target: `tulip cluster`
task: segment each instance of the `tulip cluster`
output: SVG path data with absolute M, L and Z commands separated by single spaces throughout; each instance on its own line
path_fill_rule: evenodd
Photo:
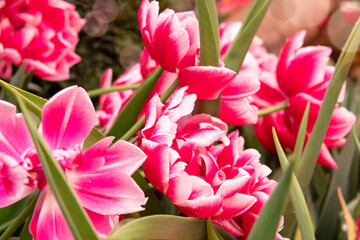
M 257 138 L 264 147 L 274 152 L 280 148 L 274 143 L 273 130 L 277 133 L 280 144 L 286 151 L 294 151 L 305 108 L 309 106 L 309 120 L 305 132 L 305 144 L 309 140 L 335 68 L 328 65 L 332 49 L 322 46 L 303 46 L 306 30 L 299 31 L 287 40 L 278 56 L 267 51 L 261 38 L 254 36 L 238 73 L 228 68 L 226 59 L 241 27 L 242 22 L 228 22 L 220 24 L 218 54 L 215 58 L 216 66 L 205 66 L 200 58 L 201 51 L 199 22 L 194 12 L 178 12 L 168 9 L 160 12 L 158 1 L 142 0 L 138 14 L 138 19 L 144 46 L 139 62 L 112 82 L 113 74 L 111 69 L 106 70 L 100 82 L 101 91 L 116 86 L 141 85 L 156 68 L 163 70 L 151 89 L 142 84 L 138 91 L 147 95 L 136 103 L 135 86 L 131 90 L 115 91 L 103 91 L 99 98 L 99 109 L 95 109 L 88 94 L 82 87 L 74 86 L 63 89 L 46 101 L 31 94 L 17 89 L 2 81 L 0 85 L 16 96 L 18 101 L 25 99 L 27 103 L 19 105 L 24 113 L 16 113 L 16 105 L 0 99 L 0 208 L 7 207 L 30 195 L 38 195 L 29 226 L 29 231 L 35 239 L 73 239 L 77 237 L 60 202 L 48 169 L 42 165 L 44 156 L 41 147 L 50 149 L 49 157 L 74 193 L 85 218 L 89 217 L 97 236 L 103 238 L 129 224 L 125 221 L 114 227 L 129 214 L 141 211 L 158 200 L 160 206 L 170 204 L 186 216 L 208 220 L 208 228 L 213 224 L 237 238 L 247 239 L 269 200 L 282 185 L 271 179 L 271 169 L 263 163 L 260 153 L 255 148 L 245 148 L 245 137 L 240 136 L 243 128 L 232 130 L 235 126 L 252 125 Z M 0 0 L 0 76 L 8 78 L 12 75 L 12 65 L 26 64 L 27 70 L 32 69 L 34 74 L 45 80 L 58 81 L 69 78 L 69 68 L 81 59 L 74 52 L 80 30 L 85 22 L 75 11 L 74 6 L 61 0 Z M 342 106 L 335 104 L 324 140 L 319 142 L 319 155 L 317 162 L 325 167 L 336 169 L 337 164 L 330 153 L 330 149 L 342 147 L 356 119 L 355 115 Z M 108 135 L 119 125 L 118 117 L 128 103 L 135 104 L 139 111 L 128 119 L 134 123 L 125 136 L 104 136 L 96 129 Z M 196 100 L 215 100 L 220 103 L 219 117 L 194 111 Z M 273 230 L 276 239 L 284 239 L 280 234 L 285 221 L 279 212 Z M 24 105 L 40 118 L 38 129 L 31 127 Z M 242 4 L 249 1 L 227 1 L 218 6 L 222 9 L 235 4 Z M 295 175 L 283 174 L 292 178 L 286 184 L 298 187 Z M 344 101 L 345 89 L 344 85 L 337 103 Z M 280 155 L 283 164 L 287 158 Z M 96 143 L 89 147 L 88 140 Z
M 227 136 L 227 125 L 219 119 L 205 114 L 189 116 L 193 109 L 196 98 L 194 94 L 186 95 L 186 88 L 181 88 L 176 92 L 171 100 L 164 106 L 157 95 L 152 98 L 146 111 L 146 123 L 142 133 L 142 142 L 143 148 L 148 157 L 143 165 L 145 174 L 148 179 L 155 187 L 166 195 L 176 205 L 179 210 L 189 216 L 204 218 L 210 217 L 216 223 L 222 226 L 237 237 L 246 237 L 249 233 L 254 222 L 277 182 L 267 178 L 271 171 L 268 167 L 259 162 L 260 154 L 254 149 L 244 150 L 244 140 L 236 130 Z M 213 145 L 217 141 L 222 141 L 221 145 Z

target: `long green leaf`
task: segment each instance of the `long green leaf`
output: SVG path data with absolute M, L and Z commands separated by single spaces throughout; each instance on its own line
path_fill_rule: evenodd
M 109 240 L 126 240 L 143 239 L 182 240 L 207 240 L 207 225 L 206 221 L 198 218 L 173 216 L 169 215 L 155 215 L 137 219 L 132 221 L 127 221 L 125 224 L 121 222 L 119 224 L 106 239 Z M 215 226 L 218 233 L 222 236 L 224 240 L 236 240 L 233 236 L 223 229 L 219 227 Z
M 109 93 L 112 92 L 116 92 L 120 91 L 131 90 L 139 88 L 140 84 L 136 84 L 132 85 L 125 85 L 115 86 L 107 88 L 101 88 L 95 89 L 88 91 L 88 94 L 90 98 L 97 97 L 103 94 Z
M 352 131 L 352 135 L 357 148 L 360 153 L 360 142 L 358 137 L 356 133 L 355 127 L 353 124 Z
M 298 131 L 297 138 L 293 154 L 292 155 L 294 165 L 296 165 L 299 161 L 301 157 L 304 144 L 308 119 L 310 105 L 308 103 L 307 105 L 304 112 L 302 120 Z M 295 214 L 294 216 L 293 206 L 294 204 L 292 199 L 295 197 L 291 197 L 291 199 L 287 199 L 285 204 L 284 217 L 284 228 L 282 232 L 283 236 L 291 238 L 293 235 L 296 229 L 297 223 L 296 219 L 298 218 Z M 284 161 L 280 161 L 283 170 L 287 168 L 287 166 L 282 166 L 285 164 Z M 297 178 L 296 180 L 296 181 L 298 185 Z M 279 158 L 280 156 L 278 152 Z M 282 160 L 281 157 L 280 160 Z
M 212 223 L 210 218 L 208 218 L 207 223 L 207 232 L 208 240 L 223 240 L 222 236 L 217 232 Z
M 59 205 L 70 229 L 76 240 L 77 239 L 82 239 L 87 240 L 98 239 L 90 220 L 85 211 L 78 201 L 74 192 L 68 183 L 61 167 L 57 161 L 53 157 L 50 151 L 47 147 L 44 141 L 39 134 L 34 123 L 31 118 L 25 104 L 19 94 L 15 93 L 16 98 L 22 111 L 37 150 L 42 166 L 44 173 L 53 193 L 56 198 Z
M 40 119 L 41 117 L 41 110 L 42 106 L 46 103 L 47 100 L 46 100 L 28 92 L 15 87 L 1 80 L 0 81 L 0 85 L 1 87 L 12 95 L 14 96 L 15 92 L 18 92 L 22 98 L 28 108 Z
M 243 23 L 239 32 L 227 51 L 223 59 L 226 67 L 236 72 L 239 72 L 244 59 L 258 28 L 264 17 L 269 7 L 271 0 L 255 0 L 244 22 Z
M 334 172 L 326 198 L 322 209 L 321 210 L 320 215 L 319 222 L 316 229 L 316 238 L 329 240 L 334 239 L 338 223 L 338 214 L 341 210 L 340 204 L 337 198 L 337 187 L 340 186 L 344 193 L 344 196 L 347 200 L 348 192 L 348 188 L 349 180 L 348 178 L 350 170 L 354 157 L 356 147 L 351 135 L 347 136 L 347 141 L 342 150 L 338 158 L 336 159 L 338 163 L 338 169 Z M 359 133 L 360 127 L 360 121 L 356 126 L 356 129 Z
M 219 35 L 218 18 L 216 10 L 215 0 L 197 0 L 198 13 L 199 17 L 200 44 L 201 48 L 200 49 L 200 65 L 205 66 L 214 66 L 219 67 Z
M 278 224 L 280 220 L 281 215 L 288 192 L 291 180 L 291 176 L 292 170 L 289 166 L 283 175 L 279 183 L 273 192 L 265 205 L 262 209 L 258 218 L 252 228 L 250 234 L 247 239 L 250 240 L 274 240 L 278 228 Z
M 29 228 L 32 217 L 33 214 L 31 214 L 26 220 L 22 230 L 19 237 L 19 240 L 32 240 L 33 238 L 30 232 L 29 233 Z
M 300 161 L 302 154 L 302 153 L 304 146 L 306 134 L 307 125 L 308 121 L 309 114 L 310 104 L 308 103 L 305 109 L 301 123 L 298 131 L 297 136 L 296 142 L 293 154 L 294 158 L 294 164 L 296 164 Z
M 136 91 L 132 97 L 128 102 L 123 109 L 115 122 L 109 131 L 107 135 L 110 136 L 114 136 L 116 140 L 120 139 L 136 122 L 143 106 L 151 91 L 159 79 L 163 71 L 161 67 L 156 68 L 145 80 L 142 84 Z
M 306 202 L 300 186 L 294 173 L 291 174 L 290 193 L 291 199 L 293 207 L 295 211 L 296 218 L 300 229 L 302 239 L 315 240 L 315 236 L 314 229 Z M 287 158 L 282 148 L 274 128 L 272 130 L 275 144 L 278 156 L 283 170 L 287 169 L 289 167 L 289 163 Z M 305 111 L 303 119 L 307 120 L 309 111 L 309 104 Z M 301 135 L 303 133 L 299 131 L 306 132 L 306 123 L 305 125 L 305 129 L 298 130 Z
M 300 162 L 295 169 L 295 173 L 304 192 L 308 188 L 319 154 L 330 120 L 340 92 L 349 70 L 360 42 L 360 20 L 355 25 L 348 39 L 336 65 L 334 73 L 332 77 L 328 88 L 325 94 L 324 99 L 314 126 L 311 135 L 310 135 L 306 145 Z

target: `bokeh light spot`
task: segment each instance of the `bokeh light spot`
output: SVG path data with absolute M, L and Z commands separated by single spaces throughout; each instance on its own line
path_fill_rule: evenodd
M 84 31 L 90 36 L 95 37 L 99 37 L 105 34 L 108 29 L 108 25 L 106 16 L 101 12 L 94 11 L 87 13 L 86 16 L 85 15 L 86 23 L 84 27 Z M 102 19 L 100 22 L 99 19 Z
M 356 22 L 359 18 L 360 14 L 360 11 L 356 8 L 351 7 L 346 9 L 345 9 L 343 13 L 343 18 L 345 22 L 352 25 L 356 23 Z

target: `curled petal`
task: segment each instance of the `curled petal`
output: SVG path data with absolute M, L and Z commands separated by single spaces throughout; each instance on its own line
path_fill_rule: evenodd
M 154 186 L 157 189 L 164 192 L 168 189 L 169 181 L 169 177 L 171 156 L 170 151 L 173 149 L 169 149 L 167 145 L 163 144 L 157 144 L 154 148 L 149 151 L 145 151 L 148 156 L 146 160 L 143 165 L 144 171 L 147 178 Z M 143 145 L 150 141 L 143 139 Z
M 222 68 L 210 66 L 201 66 L 197 67 L 190 67 L 182 69 L 179 73 L 179 80 L 180 86 L 188 86 L 188 93 L 195 93 L 199 99 L 206 99 L 204 100 L 212 99 L 216 99 L 219 95 L 222 90 L 226 87 L 234 80 L 236 76 L 235 72 L 226 68 Z
M 73 86 L 65 89 L 59 92 L 51 98 L 49 100 L 44 106 L 42 110 L 42 121 L 40 129 L 43 137 L 51 149 L 57 149 L 61 148 L 66 149 L 73 149 L 78 144 L 82 144 L 85 139 L 90 133 L 96 122 L 96 114 L 92 102 L 84 89 L 76 86 Z

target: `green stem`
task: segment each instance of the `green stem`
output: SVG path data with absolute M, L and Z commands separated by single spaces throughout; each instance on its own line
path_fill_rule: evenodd
M 258 112 L 258 117 L 260 117 L 276 112 L 287 108 L 288 107 L 288 103 L 287 101 L 282 103 L 281 103 L 277 105 L 272 106 L 268 108 L 260 109 Z
M 40 192 L 38 192 L 34 197 L 33 199 L 20 215 L 16 218 L 15 218 L 11 224 L 2 235 L 1 234 L 0 240 L 6 240 L 10 238 L 13 234 L 21 225 L 33 211 L 35 207 L 37 200 L 39 196 Z
M 144 116 L 138 120 L 121 138 L 121 140 L 128 140 L 138 131 L 142 128 L 145 123 L 145 118 Z M 167 100 L 176 89 L 179 85 L 179 84 L 178 80 L 175 80 L 172 84 L 160 98 L 163 103 Z
M 88 94 L 90 98 L 98 97 L 99 96 L 106 93 L 121 91 L 128 90 L 132 90 L 136 89 L 141 85 L 139 84 L 132 84 L 134 85 L 129 85 L 115 86 L 107 88 L 101 88 L 95 89 L 88 91 Z

